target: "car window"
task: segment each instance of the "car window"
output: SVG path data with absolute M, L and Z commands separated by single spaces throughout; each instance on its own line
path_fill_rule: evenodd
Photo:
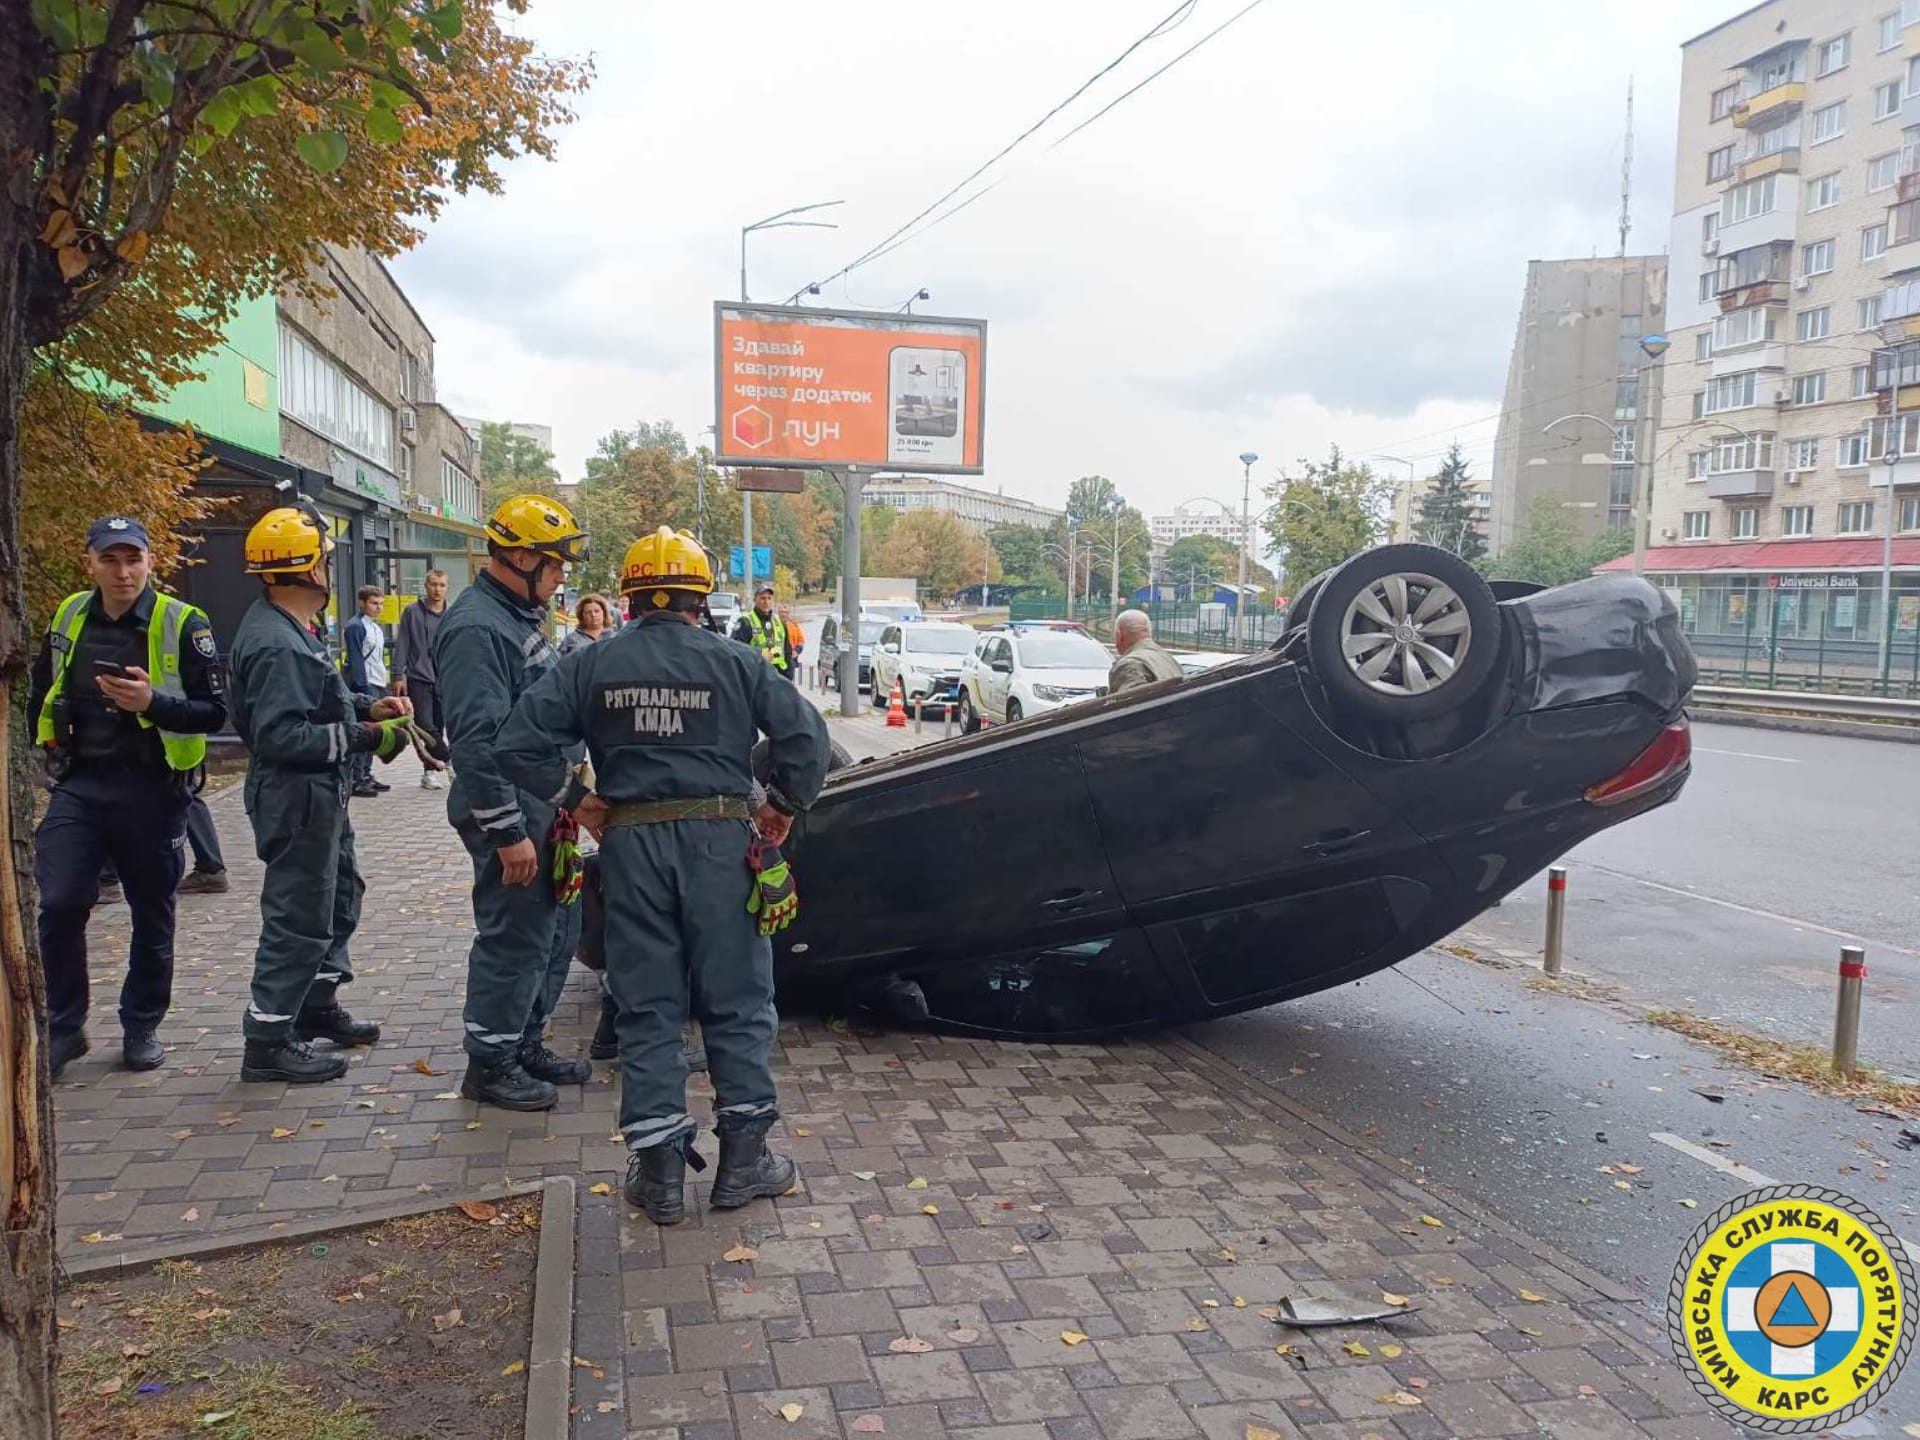
M 1019 661 L 1024 668 L 1049 669 L 1087 669 L 1106 668 L 1110 663 L 1110 658 L 1104 646 L 1089 637 L 1063 631 L 1042 631 L 1021 636 L 1017 645 Z
M 821 641 L 822 646 L 833 645 L 837 643 L 837 625 L 833 620 L 828 619 L 823 622 Z
M 974 641 L 974 632 L 964 626 L 951 628 L 928 626 L 924 627 L 909 627 L 907 631 L 907 647 L 916 652 L 962 656 L 971 651 Z
M 884 626 L 877 622 L 863 621 L 860 627 L 860 644 L 872 645 L 879 642 Z
M 892 627 L 887 627 L 882 632 L 880 640 L 881 645 L 897 644 L 899 640 L 899 632 Z

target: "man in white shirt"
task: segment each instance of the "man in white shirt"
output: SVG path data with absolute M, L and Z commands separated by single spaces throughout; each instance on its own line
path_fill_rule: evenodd
M 377 618 L 384 599 L 383 592 L 375 585 L 361 587 L 357 594 L 359 613 L 342 629 L 346 677 L 350 691 L 377 699 L 386 696 L 389 683 L 389 672 L 385 655 L 385 634 Z M 392 787 L 373 779 L 371 753 L 361 753 L 353 756 L 352 795 L 362 798 L 376 796 Z

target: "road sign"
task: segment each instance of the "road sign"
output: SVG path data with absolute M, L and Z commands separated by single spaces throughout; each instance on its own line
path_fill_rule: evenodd
M 716 416 L 720 463 L 765 468 L 887 468 L 934 474 L 983 473 L 985 321 L 723 303 L 715 305 Z
M 755 545 L 754 550 L 754 578 L 772 579 L 772 552 L 770 547 Z M 729 555 L 729 574 L 734 577 L 744 577 L 744 554 L 742 545 L 733 545 Z

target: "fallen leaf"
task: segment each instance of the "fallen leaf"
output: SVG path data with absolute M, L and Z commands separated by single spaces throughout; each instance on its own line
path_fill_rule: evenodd
M 196 1322 L 203 1323 L 210 1320 L 230 1316 L 232 1313 L 230 1309 L 214 1306 L 190 1312 L 189 1318 Z
M 922 1354 L 931 1352 L 934 1348 L 931 1342 L 916 1336 L 904 1336 L 892 1340 L 889 1344 L 889 1352 L 899 1354 Z
M 457 1090 L 451 1090 L 444 1092 L 440 1092 L 431 1097 L 437 1100 L 457 1100 L 462 1098 Z
M 106 1237 L 102 1232 L 96 1231 L 80 1236 L 81 1243 L 88 1244 L 97 1244 L 103 1242 Z
M 921 1206 L 921 1212 L 930 1216 L 939 1214 L 938 1207 L 931 1204 Z
M 1638 1165 L 1623 1163 L 1618 1166 L 1621 1173 L 1631 1176 L 1640 1174 L 1644 1172 L 1645 1167 Z
M 1239 1296 L 1235 1296 L 1232 1303 L 1235 1309 L 1243 1309 L 1247 1308 L 1248 1302 L 1244 1297 Z
M 979 1331 L 963 1327 L 948 1332 L 947 1337 L 956 1343 L 964 1345 L 971 1344 L 979 1339 Z
M 869 1170 L 851 1172 L 853 1178 L 863 1181 L 871 1181 L 875 1179 L 877 1172 Z
M 1249 1422 L 1245 1427 L 1244 1440 L 1284 1440 L 1280 1432 Z
M 123 1358 L 134 1359 L 147 1357 L 151 1354 L 150 1348 L 133 1344 L 128 1344 L 123 1347 Z
M 1407 1383 L 1412 1389 L 1426 1389 L 1431 1382 L 1425 1378 L 1416 1377 L 1410 1379 Z
M 200 1218 L 197 1208 L 190 1208 L 181 1214 L 180 1218 L 182 1222 L 187 1223 L 197 1222 Z
M 1389 1394 L 1375 1397 L 1378 1403 L 1404 1407 L 1421 1407 L 1424 1403 L 1421 1398 L 1406 1391 L 1396 1391 Z
M 1521 1333 L 1533 1337 L 1540 1337 L 1543 1332 L 1534 1328 L 1523 1326 L 1515 1327 Z
M 1201 1303 L 1204 1308 L 1215 1309 L 1220 1308 L 1220 1302 L 1215 1299 L 1204 1299 Z
M 220 1424 L 238 1414 L 237 1410 L 210 1411 L 200 1415 L 198 1423 L 204 1428 L 210 1428 Z
M 501 1376 L 506 1377 L 521 1373 L 525 1370 L 525 1362 L 521 1360 L 515 1360 L 500 1370 Z
M 1630 1191 L 1632 1187 L 1631 1182 L 1624 1180 L 1615 1180 L 1611 1182 L 1614 1189 L 1625 1191 Z
M 1434 1276 L 1431 1283 L 1444 1287 L 1452 1286 L 1456 1283 L 1453 1277 L 1447 1276 Z
M 170 1138 L 176 1140 L 185 1140 L 191 1137 L 192 1132 L 190 1128 L 183 1128 L 170 1132 Z
M 379 1102 L 369 1099 L 361 1099 L 354 1102 L 357 1108 L 362 1108 L 371 1110 L 377 1108 Z
M 1294 1347 L 1290 1344 L 1282 1344 L 1274 1347 L 1274 1354 L 1284 1356 L 1291 1355 L 1294 1351 Z
M 912 1190 L 924 1190 L 928 1188 L 928 1181 L 923 1177 L 914 1177 L 907 1182 L 905 1188 Z
M 472 1122 L 468 1122 L 464 1128 L 469 1131 L 476 1130 L 483 1128 L 483 1123 L 477 1120 Z M 550 1139 L 554 1137 L 543 1137 L 543 1139 Z
M 424 1057 L 415 1060 L 411 1068 L 417 1073 L 428 1076 L 439 1076 L 448 1073 L 444 1070 L 432 1068 Z
M 1528 1289 L 1521 1288 L 1517 1293 L 1522 1300 L 1531 1303 L 1543 1303 L 1547 1300 L 1546 1296 Z
M 1222 1248 L 1217 1253 L 1219 1258 L 1230 1262 L 1235 1261 L 1236 1257 L 1235 1252 L 1230 1248 Z
M 1404 1295 L 1382 1291 L 1381 1298 L 1383 1303 L 1393 1306 L 1406 1306 L 1409 1302 L 1408 1297 Z
M 734 1246 L 724 1253 L 722 1257 L 724 1261 L 735 1263 L 746 1263 L 759 1259 L 759 1253 L 756 1249 L 742 1243 Z
M 1920 1422 L 1904 1425 L 1902 1433 L 1910 1437 L 1914 1437 L 1914 1440 L 1920 1440 Z
M 589 1187 L 589 1193 L 593 1195 L 611 1195 L 613 1188 L 610 1183 L 604 1181 L 596 1183 Z
M 1597 1173 L 1612 1175 L 1616 1173 L 1616 1168 L 1612 1165 L 1603 1165 L 1597 1168 Z
M 1370 1356 L 1372 1352 L 1367 1346 L 1356 1341 L 1346 1343 L 1342 1348 L 1345 1352 L 1353 1356 L 1362 1357 Z
M 497 1216 L 497 1209 L 495 1205 L 485 1201 L 462 1201 L 455 1207 L 469 1219 L 481 1223 L 489 1222 Z
M 1204 1332 L 1209 1328 L 1206 1321 L 1199 1317 L 1193 1317 L 1186 1322 L 1184 1327 L 1187 1332 Z
M 1404 1348 L 1397 1344 L 1385 1344 L 1380 1347 L 1380 1354 L 1384 1357 L 1390 1359 L 1399 1358 L 1404 1352 Z
M 1256 1312 L 1261 1318 L 1271 1321 L 1277 1321 L 1279 1317 L 1279 1313 L 1277 1307 L 1270 1306 L 1261 1308 Z
M 885 1433 L 885 1421 L 879 1414 L 866 1414 L 854 1418 L 849 1424 L 849 1431 L 856 1433 L 865 1433 L 878 1434 Z
M 1421 1224 L 1435 1228 L 1444 1228 L 1444 1223 L 1436 1217 L 1427 1214 L 1423 1214 L 1419 1217 Z
M 457 1305 L 446 1312 L 432 1317 L 433 1328 L 437 1334 L 459 1326 L 462 1322 L 462 1313 Z
M 813 1131 L 807 1127 L 795 1127 L 792 1133 L 796 1136 L 801 1137 L 812 1137 Z
M 1599 1393 L 1595 1387 L 1583 1384 L 1577 1387 L 1577 1392 L 1580 1396 L 1588 1398 L 1596 1397 Z
M 93 1393 L 101 1397 L 111 1396 L 119 1392 L 124 1383 L 124 1376 L 115 1375 L 101 1382 L 95 1386 Z
M 1697 1201 L 1690 1199 L 1682 1199 L 1677 1202 L 1681 1207 L 1691 1209 L 1697 1208 Z
M 278 1139 L 287 1138 L 293 1135 L 295 1132 L 292 1128 L 284 1127 L 274 1127 L 270 1132 L 271 1138 Z
M 804 1414 L 804 1407 L 798 1403 L 790 1402 L 779 1407 L 778 1413 L 787 1423 L 796 1423 Z
M 617 1402 L 604 1400 L 597 1403 L 595 1407 L 596 1412 L 604 1414 L 611 1413 L 619 1408 Z
M 1077 1346 L 1087 1341 L 1089 1337 L 1084 1333 L 1072 1330 L 1061 1331 L 1060 1337 L 1063 1342 L 1069 1346 Z

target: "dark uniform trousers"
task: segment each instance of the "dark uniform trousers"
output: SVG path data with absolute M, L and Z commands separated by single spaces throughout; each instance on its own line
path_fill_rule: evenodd
M 581 904 L 561 905 L 552 889 L 553 850 L 548 838 L 554 811 L 529 806 L 522 796 L 522 812 L 536 849 L 536 872 L 530 884 L 510 887 L 502 881 L 499 858 L 479 825 L 468 819 L 455 827 L 475 867 L 472 902 L 476 931 L 469 953 L 463 1049 L 484 1064 L 501 1064 L 541 1037 L 564 985 L 579 937 Z
M 621 1134 L 631 1150 L 691 1137 L 697 1125 L 685 1108 L 684 1023 L 690 1012 L 700 1020 L 717 1101 L 716 1129 L 723 1130 L 775 1119 L 778 1112 L 769 1052 L 777 1029 L 771 947 L 746 908 L 755 880 L 745 861 L 751 830 L 744 820 L 691 820 L 608 829 L 600 849 L 606 916 L 606 981 L 616 1003 L 622 1083 L 619 1113 Z
M 118 1009 L 124 1029 L 149 1031 L 165 1017 L 171 1001 L 176 892 L 183 873 L 188 791 L 179 774 L 147 768 L 91 769 L 78 765 L 55 786 L 36 836 L 35 875 L 39 892 L 38 935 L 48 992 L 49 1029 L 53 1034 L 78 1032 L 86 1022 L 90 992 L 86 936 L 87 918 L 97 901 L 102 867 L 110 861 L 117 870 L 131 917 L 132 945 Z
M 249 769 L 243 796 L 254 833 L 256 854 L 266 867 L 261 890 L 261 933 L 255 960 L 250 1003 L 242 1025 L 248 1040 L 271 1041 L 285 1039 L 302 1008 L 321 1008 L 334 1002 L 336 988 L 354 978 L 347 948 L 358 923 L 365 886 L 356 863 L 354 833 L 349 820 L 347 771 L 340 765 L 309 772 L 256 762 Z

